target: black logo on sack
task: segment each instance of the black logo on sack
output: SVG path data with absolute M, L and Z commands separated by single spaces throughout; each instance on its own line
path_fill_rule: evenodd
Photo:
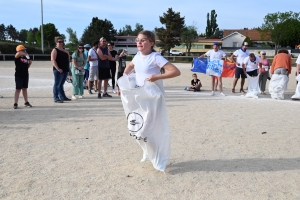
M 138 132 L 143 126 L 144 122 L 143 117 L 139 114 L 135 112 L 132 112 L 127 115 L 128 124 L 128 128 L 130 132 Z

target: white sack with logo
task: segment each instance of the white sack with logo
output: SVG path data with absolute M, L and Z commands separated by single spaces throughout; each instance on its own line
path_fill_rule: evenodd
M 162 84 L 161 80 L 154 82 L 145 81 L 144 87 L 136 87 L 135 74 L 132 74 L 128 76 L 123 76 L 117 81 L 121 91 L 121 98 L 123 106 L 128 123 L 129 134 L 134 137 L 143 150 L 143 158 L 141 162 L 148 160 L 151 161 L 155 169 L 162 171 L 164 171 L 168 162 L 171 150 L 169 129 L 167 113 L 164 96 L 163 88 L 161 88 Z
M 296 78 L 296 79 L 298 82 L 297 86 L 296 87 L 295 94 L 290 98 L 295 99 L 297 99 L 295 100 L 300 99 L 300 73 Z
M 259 85 L 259 76 L 253 77 L 252 77 L 247 74 L 248 84 L 248 90 L 245 96 L 245 97 L 252 98 L 258 98 L 258 96 L 257 95 L 262 92 L 261 91 Z
M 287 90 L 287 86 L 289 79 L 286 75 L 273 74 L 270 81 L 269 86 L 269 93 L 271 94 L 271 98 L 276 99 L 283 100 L 284 98 L 284 92 Z

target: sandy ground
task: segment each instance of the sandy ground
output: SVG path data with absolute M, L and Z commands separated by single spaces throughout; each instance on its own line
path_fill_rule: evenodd
M 180 77 L 164 81 L 166 90 L 166 101 L 172 140 L 172 153 L 165 174 L 155 170 L 150 162 L 140 163 L 142 151 L 136 142 L 130 137 L 126 127 L 126 120 L 120 99 L 117 95 L 107 99 L 97 99 L 96 94 L 90 95 L 86 93 L 85 98 L 61 104 L 54 103 L 52 97 L 53 74 L 50 62 L 34 62 L 30 69 L 29 100 L 33 108 L 23 108 L 24 99 L 20 97 L 19 103 L 20 109 L 12 110 L 14 90 L 14 62 L 3 60 L 0 64 L 0 94 L 4 96 L 0 101 L 0 199 L 52 199 L 86 199 L 90 200 L 103 199 L 226 199 L 300 199 L 300 149 L 299 112 L 300 102 L 290 100 L 296 85 L 294 75 L 290 76 L 289 88 L 285 100 L 279 101 L 270 99 L 270 95 L 261 96 L 257 99 L 246 99 L 239 93 L 231 94 L 232 78 L 224 79 L 226 97 L 210 96 L 210 76 L 199 74 L 204 91 L 195 93 L 184 91 L 183 88 L 189 84 L 191 79 L 190 64 L 176 64 L 183 73 Z M 71 84 L 65 83 L 66 95 L 71 96 Z

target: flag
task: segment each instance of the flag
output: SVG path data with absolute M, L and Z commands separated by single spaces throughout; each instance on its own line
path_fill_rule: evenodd
M 216 76 L 221 76 L 223 67 L 223 60 L 211 60 L 207 58 L 194 58 L 194 61 L 193 66 L 191 69 L 192 72 L 197 72 L 206 74 Z
M 227 78 L 225 77 L 230 77 L 230 78 L 234 76 L 236 68 L 236 63 L 234 62 L 232 62 L 225 60 L 223 65 L 223 69 L 221 77 Z
M 208 59 L 206 58 L 194 58 L 193 63 L 193 67 L 191 69 L 192 72 L 197 72 L 206 74 L 207 65 L 208 63 Z

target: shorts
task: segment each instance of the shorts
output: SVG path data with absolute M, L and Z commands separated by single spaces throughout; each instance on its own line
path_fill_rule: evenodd
M 23 78 L 19 77 L 15 77 L 16 88 L 17 90 L 21 90 L 23 88 L 28 88 L 29 77 Z
M 243 68 L 241 68 L 237 67 L 235 73 L 235 78 L 247 78 L 247 77 L 244 72 Z
M 88 80 L 89 76 L 89 70 L 84 69 L 86 70 L 85 71 L 84 80 Z
M 257 70 L 255 70 L 247 72 L 248 75 L 252 77 L 254 77 L 258 76 L 258 74 Z
M 122 77 L 124 72 L 118 72 L 117 75 L 117 80 L 121 77 Z M 118 87 L 118 84 L 117 85 Z
M 101 80 L 110 79 L 111 77 L 110 68 L 98 68 L 98 76 L 99 80 Z
M 89 75 L 88 80 L 91 81 L 98 80 L 98 66 L 90 66 Z

